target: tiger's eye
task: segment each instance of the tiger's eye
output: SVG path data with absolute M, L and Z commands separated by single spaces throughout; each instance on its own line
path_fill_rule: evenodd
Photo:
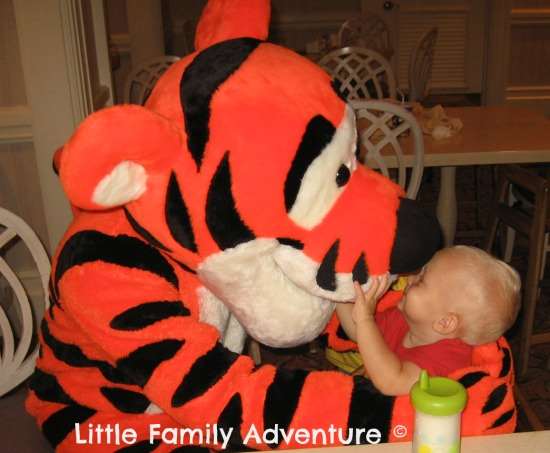
M 336 182 L 339 187 L 341 187 L 345 185 L 349 180 L 351 175 L 350 171 L 348 167 L 344 165 L 341 165 L 338 170 L 336 177 Z

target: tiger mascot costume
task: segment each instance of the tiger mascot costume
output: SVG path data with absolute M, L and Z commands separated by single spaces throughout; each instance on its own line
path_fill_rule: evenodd
M 164 452 L 210 448 L 235 450 L 302 447 L 296 440 L 267 444 L 257 437 L 245 438 L 253 427 L 259 434 L 271 428 L 289 433 L 294 429 L 379 429 L 382 441 L 409 439 L 412 431 L 412 411 L 407 397 L 392 398 L 377 393 L 365 379 L 336 372 L 313 372 L 255 365 L 247 355 L 241 355 L 246 334 L 269 346 L 286 347 L 306 343 L 322 333 L 333 313 L 334 303 L 353 300 L 353 280 L 368 286 L 369 276 L 412 271 L 422 266 L 439 247 L 440 233 L 436 219 L 422 213 L 397 185 L 356 163 L 356 136 L 354 115 L 319 67 L 291 51 L 265 42 L 271 9 L 267 0 L 210 0 L 197 28 L 196 51 L 172 66 L 156 85 L 145 107 L 125 105 L 101 110 L 86 119 L 63 148 L 60 158 L 60 179 L 76 214 L 55 255 L 50 284 L 51 305 L 41 326 L 39 356 L 26 405 L 55 451 Z M 509 349 L 503 341 L 476 352 L 479 364 L 456 378 L 481 395 L 471 401 L 464 428 L 468 434 L 511 431 L 515 421 Z M 224 446 L 211 435 L 180 446 L 151 434 L 151 427 L 223 430 L 232 434 Z M 130 429 L 136 434 L 123 442 L 96 432 L 116 427 L 119 431 Z M 336 346 L 348 347 L 335 328 L 328 335 Z M 406 437 L 394 429 L 400 425 L 410 428 Z

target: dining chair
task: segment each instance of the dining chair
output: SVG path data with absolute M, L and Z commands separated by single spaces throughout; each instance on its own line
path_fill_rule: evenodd
M 420 102 L 426 98 L 429 92 L 429 87 L 431 76 L 434 57 L 434 51 L 438 36 L 438 27 L 433 27 L 423 34 L 416 45 L 409 59 L 408 74 L 409 102 Z
M 526 237 L 528 241 L 528 253 L 527 270 L 523 285 L 521 329 L 519 343 L 519 353 L 517 359 L 518 366 L 516 372 L 518 379 L 524 379 L 528 368 L 530 349 L 532 345 L 550 342 L 550 332 L 544 332 L 533 334 L 533 327 L 535 319 L 535 312 L 539 294 L 539 287 L 543 269 L 546 237 L 550 231 L 549 208 L 549 202 L 550 181 L 530 169 L 524 168 L 517 165 L 506 165 L 499 170 L 499 176 L 494 201 L 488 215 L 488 227 L 483 246 L 487 251 L 494 251 L 499 226 L 510 228 Z M 533 202 L 529 207 L 519 203 L 509 204 L 509 193 L 514 187 L 522 191 Z
M 136 65 L 129 74 L 126 79 L 123 94 L 123 103 L 129 103 L 143 105 L 151 93 L 154 86 L 162 74 L 174 63 L 180 59 L 180 57 L 167 55 L 163 55 Z
M 339 86 L 339 90 L 347 100 L 396 98 L 397 88 L 394 74 L 388 61 L 379 53 L 370 49 L 359 47 L 344 47 L 330 52 L 321 58 L 318 63 L 326 71 L 332 76 Z
M 6 255 L 8 251 L 22 244 L 28 251 L 37 270 L 43 296 L 39 299 L 44 304 L 37 311 L 45 310 L 49 307 L 48 292 L 48 282 L 50 271 L 50 261 L 44 248 L 34 231 L 19 217 L 5 209 L 0 208 L 0 285 L 2 289 L 0 304 L 0 342 L 2 346 L 0 353 L 0 396 L 4 395 L 24 381 L 33 372 L 38 351 L 35 328 L 35 320 L 42 315 L 38 312 L 34 312 L 37 307 L 32 307 L 25 287 L 22 281 L 23 277 L 16 267 L 10 264 Z M 29 275 L 29 268 L 24 272 Z
M 508 205 L 513 206 L 520 207 L 524 210 L 533 210 L 533 202 L 532 195 L 527 191 L 518 186 L 511 186 L 508 195 Z M 516 231 L 512 228 L 508 227 L 506 230 L 506 237 L 504 243 L 504 259 L 507 263 L 511 261 L 514 249 L 516 235 Z M 548 180 L 550 179 L 550 166 L 547 164 L 533 164 L 531 165 L 522 165 L 522 167 L 534 172 L 538 175 Z M 542 259 L 539 280 L 543 280 L 546 263 L 547 255 L 550 250 L 550 232 L 545 232 Z M 548 214 L 550 217 L 550 208 Z
M 339 47 L 343 47 L 354 46 L 372 49 L 384 56 L 387 60 L 391 59 L 394 53 L 391 40 L 391 34 L 387 23 L 378 15 L 372 12 L 364 12 L 363 14 L 352 17 L 344 22 L 340 27 L 338 33 L 338 43 Z
M 358 128 L 359 141 L 361 146 L 359 160 L 368 166 L 377 169 L 384 175 L 394 180 L 405 190 L 407 198 L 415 199 L 419 190 L 424 168 L 424 143 L 422 131 L 416 118 L 405 108 L 398 104 L 392 102 L 375 100 L 360 101 L 356 100 L 349 102 L 355 112 Z M 400 139 L 405 137 L 413 143 L 413 161 L 410 169 L 408 169 L 404 158 L 404 153 Z M 394 164 L 390 165 L 392 159 Z

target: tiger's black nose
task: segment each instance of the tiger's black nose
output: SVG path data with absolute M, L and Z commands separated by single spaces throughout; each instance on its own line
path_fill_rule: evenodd
M 390 273 L 397 274 L 413 272 L 421 268 L 443 245 L 443 238 L 439 222 L 435 216 L 423 210 L 416 201 L 405 198 L 401 198 L 397 216 L 397 229 L 390 260 Z

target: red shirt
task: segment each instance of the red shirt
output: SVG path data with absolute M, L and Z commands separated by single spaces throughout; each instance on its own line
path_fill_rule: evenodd
M 426 369 L 430 375 L 439 376 L 446 376 L 455 370 L 467 367 L 471 365 L 473 347 L 465 343 L 459 339 L 445 339 L 435 343 L 411 348 L 407 348 L 402 345 L 405 334 L 409 331 L 409 327 L 402 313 L 398 308 L 395 307 L 376 314 L 376 322 L 386 342 L 391 350 L 398 356 L 400 360 L 414 363 L 423 369 Z

